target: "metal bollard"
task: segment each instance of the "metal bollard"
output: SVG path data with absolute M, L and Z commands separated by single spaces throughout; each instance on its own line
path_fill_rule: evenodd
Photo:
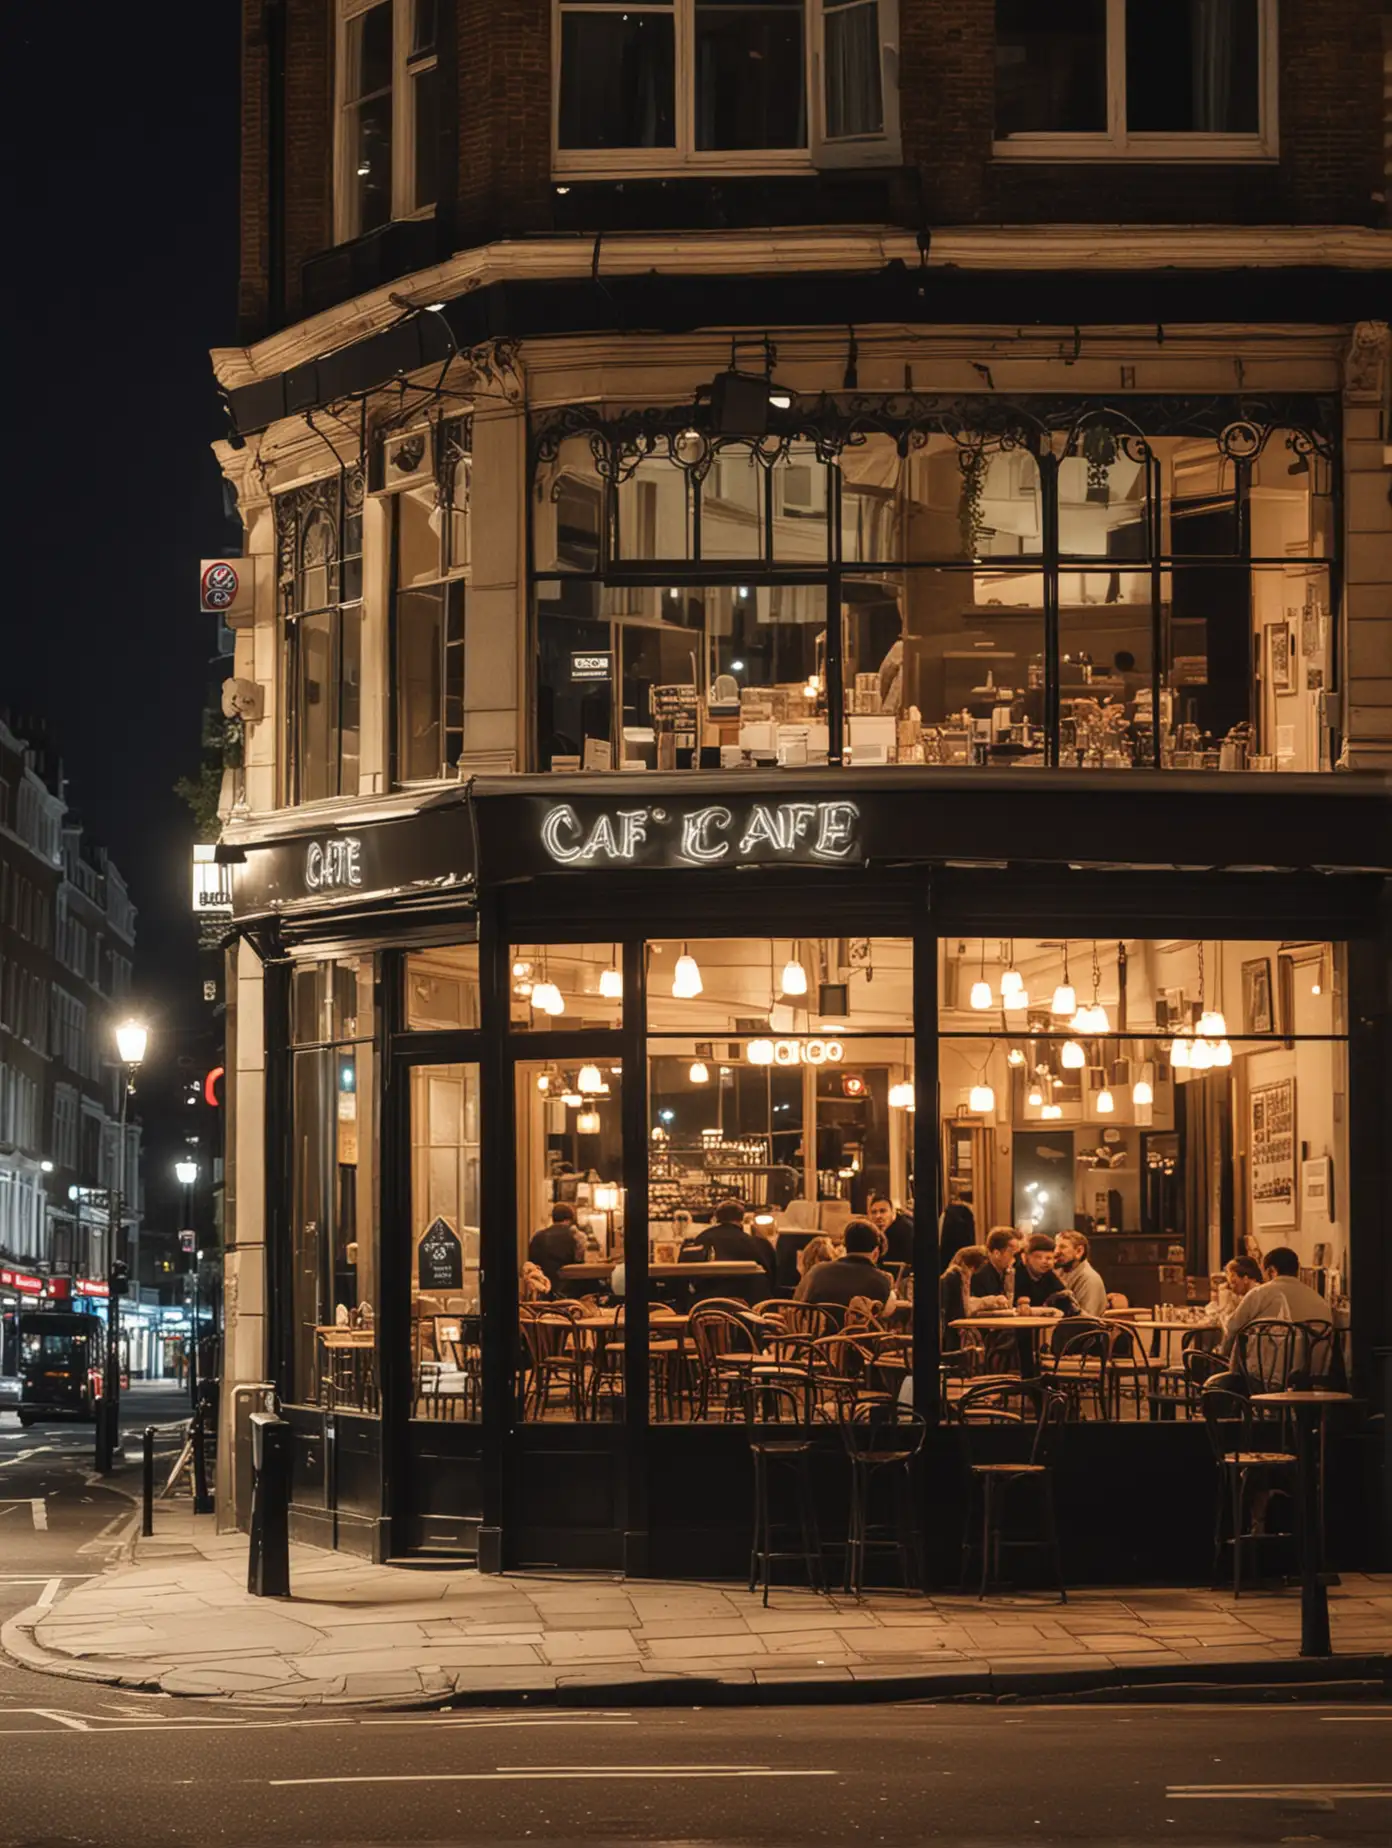
M 155 1427 L 146 1426 L 143 1435 L 143 1471 L 141 1536 L 150 1537 L 153 1533 L 154 1467 L 154 1449 Z
M 250 1418 L 253 1466 L 253 1495 L 248 1566 L 248 1592 L 258 1596 L 290 1596 L 288 1519 L 291 1459 L 289 1423 L 272 1413 L 253 1413 Z
M 213 1512 L 213 1500 L 208 1488 L 204 1429 L 205 1407 L 201 1400 L 195 1412 L 192 1426 L 193 1452 L 193 1475 L 194 1489 L 193 1510 L 194 1514 L 205 1514 Z

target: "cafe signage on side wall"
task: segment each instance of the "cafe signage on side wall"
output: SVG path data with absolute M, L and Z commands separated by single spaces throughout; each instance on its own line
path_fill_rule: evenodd
M 857 864 L 863 860 L 859 804 L 848 800 L 731 801 L 690 804 L 674 800 L 650 804 L 611 803 L 579 799 L 538 804 L 537 838 L 547 862 L 554 868 L 643 867 L 712 867 L 754 864 L 824 865 Z

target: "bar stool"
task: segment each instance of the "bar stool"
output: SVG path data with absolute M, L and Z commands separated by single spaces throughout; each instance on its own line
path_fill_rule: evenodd
M 858 1597 L 863 1593 L 867 1555 L 874 1549 L 894 1552 L 907 1589 L 927 1590 L 920 1531 L 915 1517 L 914 1484 L 916 1462 L 926 1440 L 927 1420 L 908 1407 L 874 1401 L 853 1406 L 839 1424 L 851 1469 L 844 1589 Z M 877 1522 L 871 1521 L 871 1501 L 876 1482 L 886 1482 L 892 1498 L 893 1520 Z
M 1063 1579 L 1054 1496 L 1052 1449 L 1056 1433 L 1069 1416 L 1068 1396 L 1052 1387 L 1016 1382 L 1013 1387 L 989 1385 L 972 1388 L 954 1408 L 962 1421 L 968 1481 L 962 1548 L 961 1591 L 966 1591 L 972 1556 L 979 1545 L 981 1562 L 978 1596 L 984 1599 L 989 1584 L 1000 1577 L 1001 1554 L 1007 1549 L 1044 1551 L 1050 1559 L 1061 1602 L 1068 1601 Z M 977 1421 L 1034 1430 L 1026 1459 L 982 1461 L 972 1456 L 966 1427 Z M 1031 1537 L 1006 1537 L 1003 1516 L 1014 1491 L 1026 1482 L 1035 1485 L 1039 1499 L 1039 1531 Z
M 762 1584 L 762 1604 L 767 1607 L 773 1565 L 790 1560 L 802 1561 L 812 1588 L 825 1590 L 821 1545 L 813 1499 L 810 1462 L 814 1447 L 811 1431 L 802 1421 L 806 1413 L 803 1394 L 791 1387 L 768 1381 L 749 1385 L 742 1399 L 754 1476 L 754 1524 L 750 1558 L 749 1589 Z M 795 1516 L 775 1515 L 772 1488 L 776 1476 L 791 1493 Z M 790 1543 L 795 1532 L 799 1545 Z

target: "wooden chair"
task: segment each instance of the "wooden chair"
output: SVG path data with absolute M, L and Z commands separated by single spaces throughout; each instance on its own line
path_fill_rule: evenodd
M 1040 1351 L 1040 1380 L 1067 1396 L 1069 1420 L 1075 1421 L 1082 1417 L 1084 1400 L 1090 1395 L 1099 1420 L 1105 1420 L 1109 1413 L 1111 1382 L 1109 1367 L 1112 1354 L 1112 1331 L 1102 1322 L 1082 1317 L 1067 1317 L 1050 1333 L 1049 1344 Z
M 1223 1547 L 1232 1547 L 1233 1597 L 1242 1595 L 1244 1550 L 1272 1540 L 1290 1541 L 1290 1536 L 1274 1534 L 1257 1524 L 1256 1498 L 1260 1495 L 1266 1507 L 1273 1492 L 1295 1497 L 1299 1460 L 1290 1451 L 1265 1443 L 1250 1402 L 1236 1387 L 1241 1377 L 1229 1371 L 1209 1381 L 1202 1388 L 1202 1412 L 1217 1470 L 1217 1489 L 1214 1528 L 1214 1579 L 1221 1575 Z
M 704 1421 L 709 1415 L 712 1393 L 724 1394 L 724 1416 L 728 1422 L 740 1405 L 750 1366 L 763 1351 L 748 1320 L 708 1301 L 693 1308 L 688 1325 L 696 1374 L 697 1403 L 695 1417 Z
M 973 1554 L 979 1547 L 981 1562 L 978 1596 L 984 1599 L 990 1582 L 999 1580 L 1002 1553 L 1007 1550 L 1040 1550 L 1049 1556 L 1061 1603 L 1068 1601 L 1061 1565 L 1054 1492 L 1053 1445 L 1069 1410 L 1066 1396 L 1050 1386 L 1022 1382 L 1016 1387 L 995 1383 L 986 1388 L 973 1388 L 963 1399 L 982 1394 L 978 1406 L 958 1407 L 968 1486 L 962 1545 L 961 1591 L 966 1591 Z M 1012 1425 L 1021 1441 L 1028 1435 L 1027 1453 L 1004 1459 L 975 1456 L 970 1439 L 971 1426 L 980 1423 Z M 1005 1511 L 1020 1504 L 1019 1489 L 1029 1486 L 1038 1500 L 1038 1533 L 1011 1537 L 1005 1531 Z
M 552 1392 L 558 1384 L 565 1390 L 575 1420 L 583 1419 L 585 1408 L 583 1355 L 579 1349 L 571 1315 L 555 1314 L 549 1307 L 541 1307 L 532 1315 L 521 1319 L 520 1324 L 528 1352 L 530 1379 L 529 1398 L 532 1418 L 543 1418 L 550 1407 Z

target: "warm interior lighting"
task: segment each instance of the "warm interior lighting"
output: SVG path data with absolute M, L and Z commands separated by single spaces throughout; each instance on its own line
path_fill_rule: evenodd
M 1152 1087 L 1148 1080 L 1141 1078 L 1134 1084 L 1132 1094 L 1133 1104 L 1138 1107 L 1152 1105 L 1154 1100 Z
M 1023 979 L 1019 971 L 1011 966 L 1002 973 L 999 986 L 1001 996 L 1003 1000 L 1024 987 Z
M 1003 997 L 1003 1010 L 1008 1013 L 1019 1013 L 1027 1010 L 1029 1005 L 1029 993 L 1022 987 L 1014 990 Z
M 1037 1108 L 1042 1106 L 1044 1101 L 1042 1089 L 1036 1081 L 1031 1086 L 1027 1094 L 1027 1105 Z
M 993 994 L 989 982 L 983 979 L 979 979 L 973 984 L 970 994 L 970 1005 L 972 1009 L 979 1011 L 989 1010 L 993 1005 Z
M 512 966 L 512 974 L 515 980 L 530 975 L 531 969 L 530 961 L 516 960 Z
M 1215 1040 L 1223 1038 L 1226 1033 L 1226 1023 L 1223 1015 L 1217 1011 L 1210 1011 L 1202 1014 L 1197 1027 L 1197 1031 L 1199 1035 Z
M 1017 1068 L 1025 1065 L 1025 1053 L 1018 1047 L 1012 1046 L 1007 1055 L 1007 1062 L 1009 1066 Z
M 567 1108 L 578 1109 L 585 1107 L 586 1100 L 577 1092 L 570 1089 L 562 1093 L 561 1101 Z
M 1217 1043 L 1213 1050 L 1213 1063 L 1215 1067 L 1230 1067 L 1233 1061 L 1233 1052 L 1230 1042 L 1225 1038 Z
M 564 1000 L 557 985 L 548 979 L 535 985 L 530 998 L 532 1007 L 536 1010 L 554 1017 L 563 1013 L 565 1009 Z
M 696 959 L 690 955 L 687 947 L 684 943 L 682 953 L 675 966 L 672 984 L 672 994 L 674 998 L 683 999 L 695 998 L 702 993 L 703 985 L 701 974 Z
M 995 1108 L 995 1100 L 993 1088 L 987 1083 L 978 1083 L 972 1087 L 969 1096 L 969 1107 L 973 1112 L 986 1113 L 993 1113 Z
M 1104 1088 L 1098 1094 L 1096 1100 L 1096 1108 L 1099 1114 L 1112 1114 L 1115 1108 L 1113 1094 L 1109 1088 Z
M 601 1127 L 601 1120 L 597 1109 L 590 1107 L 583 1110 L 577 1117 L 575 1127 L 577 1132 L 581 1134 L 599 1134 Z
M 808 979 L 806 971 L 801 962 L 794 957 L 784 965 L 781 980 L 781 991 L 784 995 L 797 996 L 807 995 L 808 989 Z
M 1170 1063 L 1172 1068 L 1181 1069 L 1188 1069 L 1190 1065 L 1190 1051 L 1188 1043 L 1184 1038 L 1177 1035 L 1171 1042 L 1170 1053 Z
M 1188 1060 L 1190 1069 L 1199 1071 L 1211 1069 L 1215 1062 L 1213 1045 L 1205 1038 L 1196 1038 L 1188 1050 Z
M 588 1062 L 579 1069 L 575 1086 L 579 1092 L 586 1095 L 597 1095 L 606 1089 L 603 1078 L 597 1065 Z
M 709 1069 L 703 1061 L 697 1060 L 690 1065 L 689 1072 L 689 1081 L 694 1084 L 706 1084 L 709 1080 Z
M 618 1209 L 620 1188 L 615 1183 L 596 1183 L 593 1189 L 593 1203 L 596 1209 L 605 1212 L 614 1212 Z
M 774 1049 L 772 1040 L 762 1038 L 751 1041 L 746 1048 L 746 1055 L 750 1064 L 758 1066 L 767 1066 L 772 1064 L 774 1059 Z
M 913 1107 L 915 1098 L 913 1082 L 900 1080 L 891 1086 L 887 1097 L 890 1107 L 908 1109 Z
M 1053 1120 L 1061 1119 L 1062 1113 L 1062 1107 L 1055 1103 L 1050 1103 L 1043 1106 L 1041 1114 L 1044 1119 Z
M 1063 1043 L 1059 1060 L 1063 1068 L 1071 1070 L 1080 1070 L 1086 1065 L 1086 1053 L 1081 1043 L 1075 1040 L 1070 1040 Z
M 621 972 L 617 968 L 609 967 L 602 971 L 599 978 L 598 990 L 601 997 L 610 1000 L 622 999 L 623 985 Z
M 549 1089 L 551 1080 L 549 1074 L 544 1072 L 537 1075 L 536 1080 L 536 1087 L 539 1092 L 545 1094 Z
M 1071 1018 L 1077 1012 L 1077 1002 L 1076 993 L 1071 983 L 1065 981 L 1056 986 L 1051 1003 L 1051 1012 L 1056 1016 Z

